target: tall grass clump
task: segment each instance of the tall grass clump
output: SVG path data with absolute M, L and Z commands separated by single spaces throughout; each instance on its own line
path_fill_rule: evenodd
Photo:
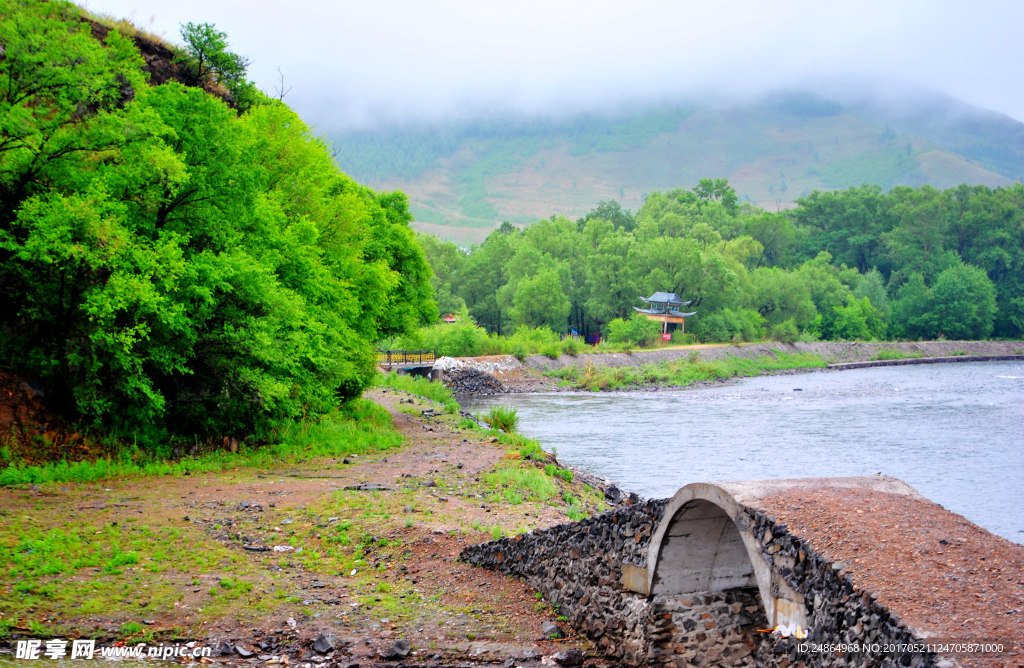
M 439 382 L 432 382 L 428 379 L 421 377 L 406 375 L 402 375 L 392 372 L 386 375 L 379 376 L 375 384 L 381 386 L 385 386 L 404 391 L 429 399 L 443 405 L 447 413 L 456 414 L 460 411 L 460 407 L 451 390 Z
M 500 430 L 510 434 L 517 431 L 519 422 L 518 409 L 501 406 L 492 406 L 485 420 L 492 428 Z

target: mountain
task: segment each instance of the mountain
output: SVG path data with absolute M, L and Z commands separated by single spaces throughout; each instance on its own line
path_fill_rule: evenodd
M 809 93 L 787 92 L 769 95 L 754 103 L 723 105 L 689 103 L 634 110 L 613 115 L 582 114 L 572 117 L 496 117 L 426 126 L 397 127 L 339 133 L 332 137 L 340 167 L 354 177 L 377 188 L 400 189 L 409 194 L 418 229 L 463 243 L 479 242 L 503 219 L 522 225 L 558 213 L 577 218 L 602 200 L 617 199 L 624 208 L 638 209 L 649 191 L 692 186 L 702 177 L 727 177 L 743 199 L 770 210 L 791 207 L 795 199 L 812 192 L 872 183 L 888 189 L 898 185 L 948 187 L 966 183 L 995 187 L 1010 183 L 1024 172 L 1024 123 L 941 96 L 921 96 L 896 103 L 869 97 L 842 103 Z

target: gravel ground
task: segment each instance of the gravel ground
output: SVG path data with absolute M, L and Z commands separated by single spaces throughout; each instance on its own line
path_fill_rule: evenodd
M 1013 653 L 972 658 L 957 658 L 962 666 L 1024 666 L 1024 547 L 990 533 L 928 500 L 863 489 L 830 488 L 812 490 L 794 489 L 758 500 L 758 506 L 789 527 L 790 532 L 812 542 L 829 560 L 845 562 L 844 571 L 857 587 L 871 592 L 922 638 L 966 641 L 973 640 L 1002 640 L 1016 643 Z

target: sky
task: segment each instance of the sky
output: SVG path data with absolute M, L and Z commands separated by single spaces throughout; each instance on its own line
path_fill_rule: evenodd
M 424 122 L 490 113 L 548 113 L 615 110 L 624 106 L 706 95 L 720 99 L 746 98 L 781 89 L 816 89 L 840 97 L 854 90 L 934 90 L 1024 121 L 1024 83 L 1020 67 L 1024 57 L 1024 1 L 867 0 L 838 2 L 775 0 L 581 2 L 576 0 L 450 1 L 410 0 L 289 0 L 90 0 L 83 5 L 92 11 L 130 20 L 176 43 L 181 22 L 210 22 L 227 33 L 232 50 L 250 59 L 250 76 L 268 93 L 275 94 L 284 75 L 285 101 L 322 130 L 368 127 L 383 123 Z

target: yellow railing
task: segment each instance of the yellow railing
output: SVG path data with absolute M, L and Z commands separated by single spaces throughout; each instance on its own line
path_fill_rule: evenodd
M 433 363 L 436 359 L 436 350 L 378 350 L 378 365 L 386 366 L 410 364 L 424 364 Z

